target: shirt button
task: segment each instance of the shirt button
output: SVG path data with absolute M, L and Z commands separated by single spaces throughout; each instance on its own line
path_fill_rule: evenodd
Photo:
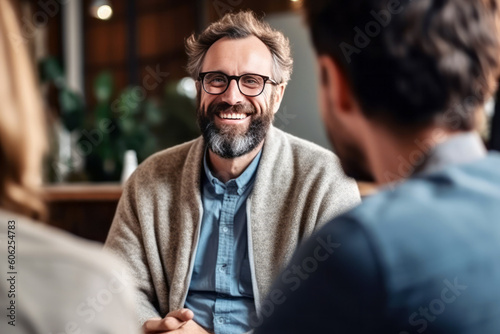
M 223 229 L 222 229 L 224 233 L 227 233 L 229 229 L 227 227 L 223 227 Z
M 224 322 L 224 318 L 223 317 L 219 317 L 217 320 L 217 321 L 219 324 L 223 324 Z
M 220 266 L 219 269 L 220 272 L 224 273 L 226 269 L 227 264 L 224 264 Z

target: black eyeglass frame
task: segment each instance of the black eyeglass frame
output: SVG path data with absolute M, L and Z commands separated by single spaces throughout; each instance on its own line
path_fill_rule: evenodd
M 200 81 L 204 91 L 208 94 L 213 95 L 221 95 L 225 93 L 229 87 L 232 80 L 236 80 L 237 85 L 238 89 L 242 95 L 249 97 L 255 97 L 261 95 L 265 88 L 266 83 L 268 82 L 274 85 L 280 85 L 268 76 L 266 76 L 254 73 L 246 73 L 239 76 L 230 76 L 222 72 L 216 71 L 209 71 L 207 72 L 203 72 L 199 74 L 198 80 Z M 239 84 L 239 80 L 243 77 L 248 75 L 252 75 L 261 77 L 264 81 L 262 86 L 262 90 L 258 94 L 254 95 L 250 95 L 243 93 L 241 89 Z M 228 80 L 226 88 L 222 92 L 218 93 L 211 93 L 206 90 L 204 83 L 204 77 L 208 74 L 214 74 L 212 73 L 224 75 Z

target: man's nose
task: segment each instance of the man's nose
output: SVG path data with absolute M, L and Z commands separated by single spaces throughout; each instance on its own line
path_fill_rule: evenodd
M 229 85 L 227 89 L 221 96 L 221 100 L 231 105 L 235 105 L 243 102 L 244 96 L 240 91 L 238 87 L 237 81 L 233 79 L 234 80 L 230 80 Z

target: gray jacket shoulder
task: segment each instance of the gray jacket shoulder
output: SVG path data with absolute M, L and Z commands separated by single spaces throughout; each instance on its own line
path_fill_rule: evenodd
M 104 252 L 96 243 L 92 243 L 34 221 L 26 217 L 0 210 L 0 217 L 3 221 L 10 220 L 16 222 L 15 235 L 20 245 L 17 254 L 22 261 L 16 262 L 16 268 L 19 273 L 17 284 L 20 292 L 17 297 L 20 305 L 26 305 L 23 309 L 23 317 L 18 319 L 16 327 L 20 328 L 20 332 L 38 332 L 42 333 L 57 332 L 69 323 L 75 323 L 83 333 L 138 333 L 132 296 L 133 287 L 126 269 L 120 265 L 114 257 Z M 87 302 L 89 297 L 96 297 L 101 293 L 106 293 L 109 302 L 100 312 L 95 312 Z M 0 291 L 7 291 L 6 282 L 0 282 Z M 2 253 L 1 267 L 6 267 L 6 257 Z M 7 292 L 0 299 L 2 305 L 6 303 Z M 0 325 L 0 332 L 5 332 L 5 322 Z M 6 238 L 6 231 L 0 231 L 0 238 Z
M 29 218 L 1 210 L 0 211 L 0 217 L 6 217 L 2 220 L 14 220 L 19 234 L 19 238 L 22 238 L 23 246 L 22 253 L 32 259 L 37 259 L 37 261 L 58 264 L 63 264 L 69 268 L 74 268 L 80 271 L 96 276 L 109 277 L 112 271 L 122 269 L 121 265 L 115 257 L 102 250 L 102 246 L 96 242 L 85 240 L 63 231 L 39 222 L 34 221 Z
M 340 162 L 337 156 L 331 151 L 320 146 L 319 145 L 309 141 L 284 132 L 278 129 L 274 129 L 276 135 L 281 137 L 284 142 L 290 145 L 285 145 L 290 148 L 295 163 L 305 170 L 317 170 L 326 173 L 332 173 L 336 174 L 341 172 Z
M 203 145 L 203 137 L 199 137 L 195 139 L 160 151 L 147 158 L 144 162 L 142 162 L 134 173 L 135 178 L 143 179 L 156 178 L 176 172 L 178 172 L 183 169 L 188 158 L 192 154 L 199 155 Z

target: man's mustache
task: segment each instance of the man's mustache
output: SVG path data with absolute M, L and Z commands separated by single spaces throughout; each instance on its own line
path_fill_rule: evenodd
M 252 105 L 248 103 L 249 104 L 243 104 L 231 105 L 225 102 L 221 102 L 221 103 L 212 104 L 208 106 L 207 110 L 207 114 L 208 116 L 212 116 L 218 114 L 222 112 L 229 113 L 237 113 L 252 114 L 256 113 L 255 107 Z

